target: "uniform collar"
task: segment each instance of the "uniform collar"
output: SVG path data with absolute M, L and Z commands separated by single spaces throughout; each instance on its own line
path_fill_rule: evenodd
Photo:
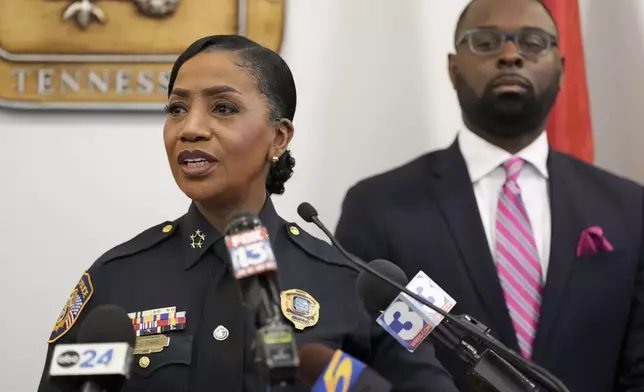
M 468 129 L 464 129 L 459 132 L 458 137 L 458 144 L 466 164 L 472 183 L 476 183 L 513 156 L 513 155 L 481 138 Z M 547 162 L 549 151 L 549 146 L 545 130 L 541 135 L 525 148 L 514 155 L 523 159 L 534 167 L 543 177 L 548 178 L 548 173 Z
M 181 218 L 181 245 L 184 249 L 184 265 L 185 269 L 189 269 L 197 263 L 208 249 L 215 245 L 225 249 L 223 235 L 214 228 L 199 211 L 193 201 L 190 206 L 188 213 Z M 273 205 L 271 198 L 267 196 L 264 206 L 258 215 L 259 219 L 267 229 L 272 242 L 274 241 L 278 232 L 280 224 L 280 218 L 277 214 Z

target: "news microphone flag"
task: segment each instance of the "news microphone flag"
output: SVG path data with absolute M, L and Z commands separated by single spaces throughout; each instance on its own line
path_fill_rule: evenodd
M 132 355 L 132 348 L 128 343 L 122 342 L 114 343 L 92 343 L 70 344 L 60 344 L 56 345 L 53 351 L 49 372 L 50 377 L 119 375 L 129 378 Z
M 333 355 L 331 360 L 320 377 L 316 381 L 312 388 L 312 392 L 339 392 L 350 391 L 352 386 L 355 385 L 360 375 L 366 367 L 366 365 L 340 350 L 336 350 Z
M 409 351 L 413 352 L 420 344 L 443 319 L 443 316 L 405 294 L 401 292 L 377 319 L 377 323 Z M 414 292 L 442 310 L 449 312 L 457 302 L 427 275 L 420 270 L 406 286 L 409 291 Z
M 241 279 L 253 275 L 261 274 L 268 271 L 273 271 L 277 270 L 277 265 L 275 257 L 272 250 L 267 229 L 263 226 L 257 226 L 257 227 L 239 232 L 234 234 L 230 234 L 225 237 L 227 247 L 232 263 L 234 274 L 237 279 Z

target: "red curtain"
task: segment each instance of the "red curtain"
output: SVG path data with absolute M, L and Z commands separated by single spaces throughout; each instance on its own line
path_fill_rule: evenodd
M 548 138 L 553 148 L 559 151 L 570 154 L 589 163 L 593 163 L 594 153 L 587 82 L 584 60 L 578 0 L 544 0 L 545 5 L 552 11 L 559 28 L 559 47 L 566 59 L 563 85 L 547 124 Z

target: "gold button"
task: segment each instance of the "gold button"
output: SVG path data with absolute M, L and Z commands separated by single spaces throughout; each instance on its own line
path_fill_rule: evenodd
M 300 234 L 300 232 L 298 228 L 294 226 L 290 226 L 290 232 L 294 235 L 296 236 Z
M 167 225 L 163 227 L 162 231 L 165 233 L 166 233 L 170 232 L 173 228 L 173 226 L 171 225 Z
M 142 356 L 139 360 L 139 366 L 144 369 L 148 367 L 150 365 L 150 361 L 149 357 L 145 356 Z

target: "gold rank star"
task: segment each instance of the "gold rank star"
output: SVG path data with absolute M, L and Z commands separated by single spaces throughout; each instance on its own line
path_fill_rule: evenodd
M 190 246 L 194 249 L 198 248 L 202 248 L 206 235 L 199 230 L 196 230 L 194 234 L 190 235 Z

